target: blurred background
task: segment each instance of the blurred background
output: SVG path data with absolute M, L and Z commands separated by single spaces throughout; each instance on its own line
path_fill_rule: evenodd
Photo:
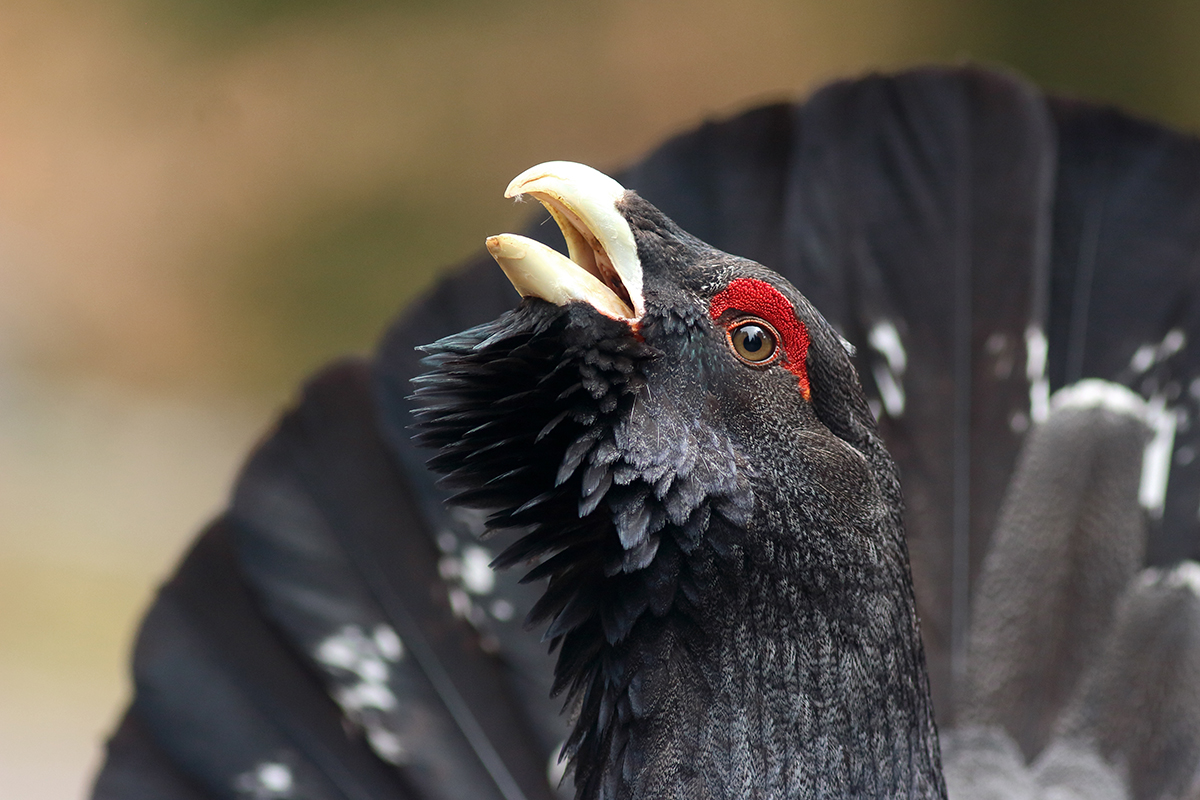
M 101 755 L 101 742 L 129 694 L 125 664 L 141 610 L 199 525 L 220 507 L 240 460 L 307 373 L 337 353 L 369 350 L 388 319 L 442 268 L 472 253 L 487 235 L 517 226 L 522 211 L 500 197 L 507 180 L 535 162 L 563 158 L 616 169 L 673 132 L 766 100 L 801 98 L 827 79 L 932 61 L 1002 63 L 1051 89 L 1115 103 L 1191 130 L 1200 130 L 1200 4 L 1189 0 L 838 0 L 699 0 L 516 0 L 504 4 L 470 0 L 0 0 L 0 797 L 82 798 Z

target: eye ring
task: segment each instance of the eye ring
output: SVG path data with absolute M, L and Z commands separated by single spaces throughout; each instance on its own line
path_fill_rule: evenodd
M 736 357 L 749 366 L 759 368 L 772 364 L 778 360 L 781 352 L 781 338 L 775 328 L 769 323 L 757 317 L 741 317 L 726 325 L 726 336 L 728 344 Z

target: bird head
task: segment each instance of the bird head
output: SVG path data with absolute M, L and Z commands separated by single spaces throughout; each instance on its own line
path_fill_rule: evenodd
M 569 256 L 512 233 L 489 238 L 488 248 L 524 300 L 501 318 L 426 347 L 429 373 L 418 379 L 421 439 L 439 452 L 429 461 L 459 503 L 488 509 L 491 528 L 519 530 L 521 536 L 496 559 L 496 566 L 529 565 L 528 580 L 546 579 L 545 592 L 530 613 L 530 623 L 550 620 L 544 636 L 559 650 L 555 683 L 577 715 L 568 747 L 580 796 L 757 796 L 938 789 L 937 752 L 905 546 L 898 478 L 860 388 L 848 345 L 792 285 L 760 264 L 715 249 L 683 231 L 649 202 L 589 166 L 549 161 L 516 177 L 505 194 L 539 199 L 562 229 Z

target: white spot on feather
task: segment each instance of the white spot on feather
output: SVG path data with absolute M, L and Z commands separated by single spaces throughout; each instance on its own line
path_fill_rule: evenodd
M 883 409 L 893 418 L 902 416 L 905 406 L 905 396 L 902 386 L 893 376 L 892 371 L 878 364 L 872 371 L 883 405 Z
M 1164 360 L 1181 351 L 1186 343 L 1186 333 L 1181 329 L 1171 329 L 1166 335 L 1160 345 L 1158 355 L 1158 360 Z
M 1153 345 L 1148 344 L 1144 344 L 1135 351 L 1130 361 L 1130 367 L 1135 373 L 1140 375 L 1148 370 L 1155 363 L 1155 353 L 1157 348 Z
M 462 563 L 462 582 L 465 589 L 474 594 L 487 594 L 493 591 L 495 584 L 495 574 L 489 565 L 492 560 L 492 554 L 485 549 L 477 546 L 472 546 L 464 549 Z
M 438 560 L 438 570 L 440 577 L 444 580 L 455 580 L 461 577 L 462 573 L 462 564 L 460 559 L 452 556 L 444 556 Z
M 357 650 L 345 635 L 340 634 L 324 641 L 319 645 L 315 657 L 319 662 L 328 666 L 349 670 L 353 670 L 359 658 Z
M 1139 488 L 1139 501 L 1155 519 L 1162 517 L 1171 465 L 1171 461 L 1177 422 L 1176 413 L 1171 409 L 1167 408 L 1163 399 L 1155 396 L 1148 403 L 1149 416 L 1148 421 L 1154 431 L 1154 436 L 1144 451 L 1141 481 Z
M 234 788 L 240 795 L 252 797 L 256 800 L 272 800 L 291 797 L 294 784 L 294 780 L 291 769 L 285 763 L 273 762 L 263 762 L 246 772 L 239 774 L 234 780 Z
M 1156 364 L 1165 361 L 1183 349 L 1187 341 L 1186 333 L 1182 329 L 1175 328 L 1168 331 L 1159 343 L 1146 343 L 1137 348 L 1131 358 L 1130 363 L 1131 370 L 1137 375 L 1143 374 Z
M 1148 403 L 1127 387 L 1112 382 L 1098 379 L 1086 379 L 1061 389 L 1052 396 L 1049 407 L 1054 410 L 1065 408 L 1102 408 L 1149 422 L 1148 416 Z
M 470 598 L 466 592 L 461 589 L 456 588 L 448 591 L 448 599 L 453 613 L 459 618 L 466 619 L 469 617 L 472 604 Z
M 1026 353 L 1026 377 L 1030 385 L 1030 416 L 1034 422 L 1043 422 L 1048 416 L 1050 391 L 1046 371 L 1048 355 L 1048 343 L 1041 328 L 1031 324 L 1025 331 Z
M 1129 415 L 1142 421 L 1154 432 L 1143 453 L 1142 469 L 1139 487 L 1139 503 L 1155 518 L 1160 518 L 1163 512 L 1172 459 L 1173 448 L 1178 419 L 1176 411 L 1167 407 L 1163 397 L 1157 396 L 1147 401 L 1124 386 L 1100 379 L 1087 379 L 1057 391 L 1051 401 L 1052 408 L 1104 408 L 1115 413 Z
M 872 372 L 884 409 L 889 416 L 896 418 L 903 415 L 905 408 L 905 394 L 902 380 L 907 364 L 907 357 L 899 334 L 892 321 L 884 320 L 874 324 L 868 335 L 868 341 L 872 348 L 882 355 L 886 363 L 873 365 Z
M 405 755 L 405 749 L 399 737 L 382 725 L 372 724 L 365 727 L 366 736 L 368 743 L 377 754 L 386 761 L 398 766 L 403 760 Z
M 906 369 L 906 353 L 904 349 L 898 332 L 892 322 L 885 320 L 874 325 L 868 336 L 868 340 L 872 347 L 882 354 L 887 361 L 889 367 L 896 375 L 902 375 Z
M 1168 571 L 1166 577 L 1168 585 L 1174 588 L 1186 588 L 1191 590 L 1193 594 L 1200 596 L 1200 564 L 1194 561 L 1188 560 L 1180 563 Z
M 490 609 L 491 615 L 500 622 L 508 622 L 514 617 L 515 610 L 512 604 L 508 601 L 504 599 L 497 599 L 491 604 Z
M 259 766 L 258 775 L 263 786 L 272 792 L 281 793 L 289 792 L 293 784 L 292 772 L 286 765 L 278 763 L 266 763 Z
M 330 693 L 350 719 L 361 721 L 363 711 L 369 709 L 388 711 L 395 708 L 398 702 L 389 685 L 390 671 L 389 662 L 399 661 L 403 656 L 403 644 L 392 628 L 384 624 L 377 624 L 369 637 L 360 625 L 347 625 L 320 643 L 314 654 L 316 661 L 326 667 L 334 681 L 339 684 Z
M 360 661 L 357 672 L 363 680 L 373 683 L 381 683 L 387 680 L 389 673 L 388 667 L 381 658 L 368 658 Z
M 376 625 L 373 636 L 376 648 L 383 657 L 392 662 L 399 661 L 403 656 L 403 643 L 391 627 L 384 624 Z
M 371 680 L 364 681 L 338 690 L 334 692 L 334 698 L 346 713 L 356 714 L 367 709 L 376 709 L 382 711 L 389 711 L 397 707 L 397 699 L 387 686 L 379 682 Z
M 1144 591 L 1158 585 L 1164 586 L 1169 589 L 1187 589 L 1200 598 L 1200 564 L 1194 561 L 1187 560 L 1179 563 L 1172 567 L 1154 568 L 1143 569 L 1136 579 L 1136 590 Z

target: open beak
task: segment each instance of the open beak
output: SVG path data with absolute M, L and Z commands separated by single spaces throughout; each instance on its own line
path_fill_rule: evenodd
M 551 161 L 526 170 L 509 184 L 505 197 L 531 195 L 545 206 L 562 230 L 570 258 L 528 237 L 504 233 L 487 239 L 487 248 L 521 296 L 535 296 L 559 305 L 582 300 L 606 316 L 633 324 L 644 315 L 641 266 L 632 230 L 616 206 L 627 191 L 613 179 L 587 166 L 573 162 Z

